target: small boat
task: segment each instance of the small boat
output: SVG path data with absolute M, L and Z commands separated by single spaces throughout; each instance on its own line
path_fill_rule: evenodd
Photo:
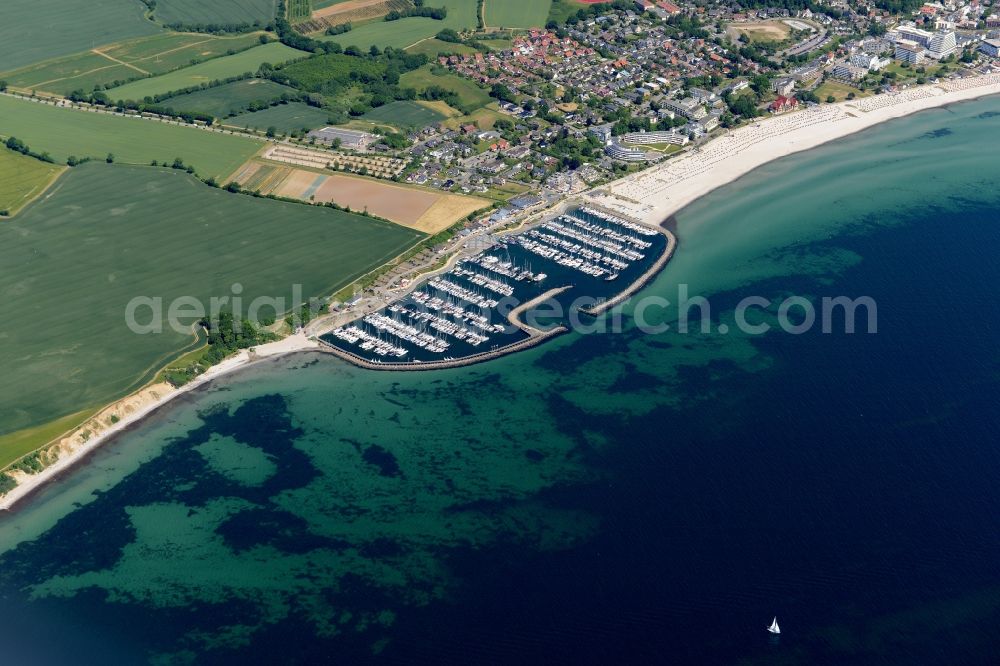
M 773 634 L 780 634 L 780 628 L 775 617 L 769 627 L 767 627 L 767 631 Z

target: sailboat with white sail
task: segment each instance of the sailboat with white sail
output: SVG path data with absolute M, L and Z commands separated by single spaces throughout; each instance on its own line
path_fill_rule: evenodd
M 777 635 L 781 633 L 779 625 L 775 616 L 773 620 L 769 627 L 767 627 L 767 631 L 773 634 Z

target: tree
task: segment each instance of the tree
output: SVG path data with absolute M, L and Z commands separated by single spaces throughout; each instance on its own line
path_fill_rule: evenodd
M 490 92 L 490 96 L 502 101 L 511 102 L 515 101 L 515 97 L 508 87 L 502 84 L 498 83 L 493 85 Z
M 829 103 L 833 103 L 837 100 L 836 99 L 833 95 L 828 95 L 826 99 L 826 102 Z
M 276 136 L 277 132 L 277 128 L 274 126 L 269 126 L 266 131 L 266 136 L 270 138 L 272 138 Z
M 108 153 L 106 157 L 106 162 L 109 164 L 113 163 L 115 159 L 113 153 Z

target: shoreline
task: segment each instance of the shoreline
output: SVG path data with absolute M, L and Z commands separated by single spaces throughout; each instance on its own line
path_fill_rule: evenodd
M 675 160 L 669 160 L 572 198 L 660 229 L 674 214 L 705 195 L 774 160 L 811 149 L 892 120 L 926 110 L 1000 94 L 1000 73 L 929 85 L 775 116 L 736 129 Z M 162 395 L 155 393 L 153 384 L 126 398 L 109 405 L 54 444 L 53 448 L 63 447 L 57 461 L 36 474 L 9 472 L 18 485 L 0 498 L 0 512 L 9 512 L 16 504 L 75 465 L 109 439 L 138 424 L 171 401 L 263 359 L 310 351 L 332 352 L 327 346 L 300 333 L 286 339 L 237 353 L 182 387 L 166 389 Z M 151 392 L 152 399 L 103 428 L 98 419 L 145 392 Z M 632 293 L 643 288 L 662 266 L 638 280 Z M 529 217 L 542 216 L 567 204 L 565 200 L 545 210 L 532 212 Z M 665 233 L 675 241 L 665 254 L 664 266 L 677 246 L 675 233 Z M 550 334 L 527 339 L 532 347 L 554 335 Z M 80 437 L 90 425 L 94 430 L 93 437 Z M 372 369 L 392 370 L 397 368 L 376 366 Z
M 676 159 L 666 161 L 585 193 L 584 198 L 617 214 L 639 220 L 650 226 L 659 225 L 698 199 L 772 161 L 835 141 L 887 122 L 923 111 L 1000 94 L 1000 74 L 989 74 L 922 86 L 829 105 L 823 105 L 762 119 L 758 122 L 735 129 Z
M 212 367 L 203 374 L 181 387 L 156 390 L 160 383 L 148 386 L 133 394 L 104 408 L 68 435 L 60 439 L 54 448 L 62 447 L 62 453 L 56 461 L 36 474 L 11 471 L 6 472 L 17 481 L 17 486 L 0 498 L 0 512 L 10 511 L 18 502 L 74 466 L 114 436 L 140 424 L 148 417 L 177 398 L 209 384 L 219 378 L 230 374 L 263 360 L 308 351 L 320 351 L 319 345 L 300 333 L 284 339 L 248 350 L 244 350 Z M 99 428 L 98 419 L 119 405 L 128 404 L 130 400 L 134 400 L 145 392 L 150 392 L 152 398 L 104 428 Z M 94 436 L 80 439 L 80 432 L 92 425 Z

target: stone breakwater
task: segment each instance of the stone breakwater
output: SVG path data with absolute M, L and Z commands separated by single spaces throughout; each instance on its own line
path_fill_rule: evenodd
M 611 298 L 588 308 L 581 308 L 582 313 L 592 316 L 597 316 L 626 301 L 652 281 L 665 267 L 672 257 L 677 247 L 677 235 L 660 227 L 659 231 L 667 238 L 667 246 L 664 252 L 640 278 L 634 281 L 623 291 Z
M 378 310 L 363 314 L 319 337 L 325 346 L 343 352 L 342 358 L 365 368 L 454 367 L 517 351 L 537 343 L 524 340 L 543 334 L 523 322 L 520 315 L 550 300 L 552 316 L 562 319 L 582 302 L 602 310 L 624 300 L 647 283 L 667 262 L 676 244 L 674 235 L 663 228 L 651 227 L 592 206 L 585 206 L 543 219 L 516 232 L 484 238 L 478 248 Z M 558 298 L 571 289 L 570 297 Z M 579 296 L 571 305 L 566 301 Z

